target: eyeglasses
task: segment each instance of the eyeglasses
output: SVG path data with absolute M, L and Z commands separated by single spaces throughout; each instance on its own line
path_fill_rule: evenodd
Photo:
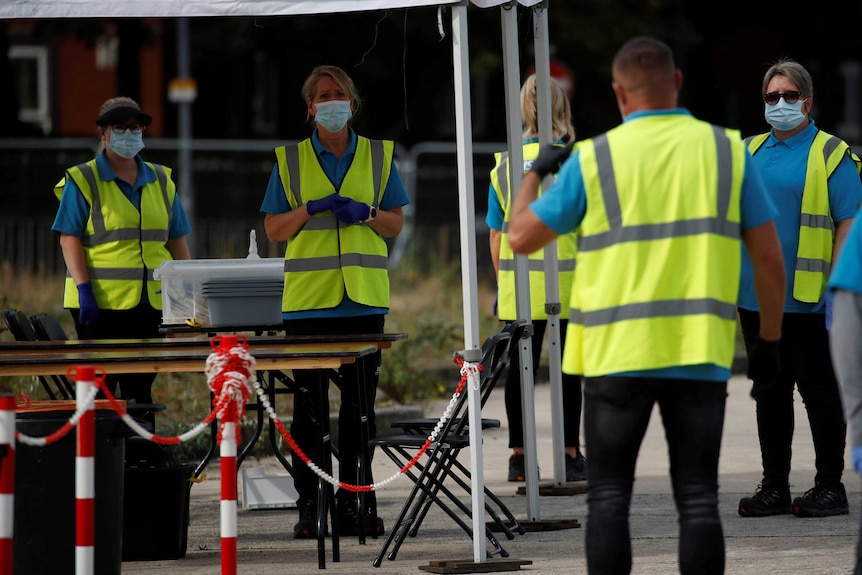
M 766 103 L 770 105 L 775 105 L 779 102 L 780 98 L 783 98 L 787 104 L 795 104 L 800 98 L 800 92 L 796 91 L 787 91 L 783 93 L 775 92 L 771 92 L 764 94 L 763 98 Z
M 114 134 L 119 135 L 124 134 L 128 128 L 133 134 L 140 134 L 144 131 L 145 127 L 139 124 L 132 124 L 128 125 L 124 124 L 116 124 L 111 126 L 111 129 Z

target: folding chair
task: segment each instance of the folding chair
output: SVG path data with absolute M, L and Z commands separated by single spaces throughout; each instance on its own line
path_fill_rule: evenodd
M 56 318 L 46 313 L 31 314 L 28 324 L 32 324 L 32 328 L 38 339 L 44 341 L 65 341 L 70 339 L 62 326 Z M 166 405 L 154 403 L 141 404 L 130 402 L 126 406 L 126 411 L 140 422 L 146 422 L 146 415 L 166 409 Z M 70 391 L 70 396 L 63 399 L 70 399 L 75 398 L 74 387 L 65 376 L 56 376 L 64 387 Z
M 463 392 L 457 399 L 449 418 L 442 427 L 435 442 L 429 446 L 424 458 L 415 462 L 415 468 L 405 473 L 415 483 L 404 504 L 395 524 L 374 563 L 378 568 L 390 545 L 394 545 L 387 559 L 394 560 L 406 535 L 415 536 L 421 523 L 433 502 L 469 535 L 473 535 L 472 528 L 456 511 L 460 511 L 469 521 L 472 516 L 471 509 L 445 482 L 449 478 L 469 496 L 471 490 L 469 470 L 457 460 L 459 453 L 470 446 L 467 392 Z M 428 434 L 438 420 L 410 420 L 411 424 L 402 423 L 406 433 L 372 440 L 370 444 L 381 449 L 398 467 L 403 467 L 425 443 Z M 480 400 L 483 404 L 508 364 L 509 346 L 514 330 L 508 326 L 504 331 L 487 339 L 483 345 L 480 378 Z M 486 512 L 510 540 L 514 538 L 513 528 L 521 533 L 526 532 L 505 505 L 485 486 L 484 491 Z M 487 526 L 485 534 L 491 547 L 488 551 L 488 556 L 498 555 L 508 557 L 507 553 Z M 499 420 L 482 419 L 482 428 L 499 426 Z M 507 518 L 508 524 L 499 517 L 498 510 Z
M 37 341 L 41 339 L 24 313 L 14 308 L 3 309 L 3 319 L 16 341 Z M 76 390 L 64 376 L 41 376 L 37 377 L 48 396 L 51 400 L 74 399 Z

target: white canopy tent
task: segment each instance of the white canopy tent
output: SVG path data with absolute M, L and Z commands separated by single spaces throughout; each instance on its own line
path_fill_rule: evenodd
M 476 254 L 475 206 L 474 200 L 467 10 L 469 3 L 481 8 L 501 7 L 506 91 L 507 126 L 512 188 L 516 191 L 522 178 L 523 155 L 522 150 L 519 93 L 520 89 L 517 23 L 516 4 L 533 8 L 541 142 L 551 142 L 550 93 L 550 64 L 547 33 L 547 0 L 391 0 L 183 0 L 110 0 L 4 0 L 0 5 L 0 19 L 33 18 L 96 18 L 145 17 L 162 18 L 307 15 L 435 6 L 451 7 L 458 177 L 465 353 L 469 362 L 478 363 L 480 356 Z M 479 412 L 478 381 L 471 381 L 469 386 L 471 446 L 473 537 L 474 562 L 482 562 L 487 558 L 484 539 L 485 519 L 483 495 L 484 482 L 481 443 L 481 416 Z M 529 520 L 537 520 L 539 515 L 535 428 L 530 339 L 520 341 L 524 403 L 525 450 L 527 454 L 527 501 Z M 550 353 L 556 481 L 563 481 L 562 408 L 560 374 L 559 326 L 552 314 L 549 318 Z M 530 319 L 530 313 L 527 256 L 517 256 L 516 267 L 519 317 Z M 560 303 L 556 278 L 556 250 L 552 246 L 546 254 L 547 290 L 547 302 Z

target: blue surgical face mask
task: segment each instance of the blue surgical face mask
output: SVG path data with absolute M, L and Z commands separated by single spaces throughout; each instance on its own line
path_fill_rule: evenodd
M 331 100 L 329 101 L 316 103 L 317 114 L 314 119 L 317 124 L 330 132 L 338 132 L 345 126 L 347 122 L 352 116 L 349 101 L 341 100 Z
M 129 159 L 133 158 L 145 147 L 142 138 L 142 133 L 135 134 L 131 130 L 127 130 L 121 134 L 112 133 L 108 147 L 113 151 L 122 157 Z
M 805 116 L 802 112 L 802 106 L 805 100 L 801 99 L 792 104 L 787 103 L 784 98 L 780 98 L 778 102 L 774 105 L 766 104 L 764 118 L 775 129 L 781 131 L 788 131 L 792 130 L 798 126 L 805 120 Z

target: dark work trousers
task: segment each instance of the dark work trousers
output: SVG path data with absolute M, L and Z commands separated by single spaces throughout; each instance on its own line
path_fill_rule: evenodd
M 161 311 L 153 308 L 145 301 L 131 310 L 112 310 L 100 309 L 96 320 L 89 326 L 82 325 L 78 319 L 79 309 L 68 309 L 74 321 L 78 338 L 83 340 L 90 339 L 123 339 L 160 338 Z M 157 375 L 156 373 L 129 374 L 111 375 L 108 367 L 105 382 L 111 393 L 116 395 L 119 388 L 119 397 L 127 401 L 132 400 L 140 404 L 153 404 L 151 392 L 152 385 Z M 154 414 L 150 413 L 143 418 L 154 423 Z M 100 393 L 100 398 L 105 396 Z
M 524 448 L 523 418 L 521 384 L 520 353 L 515 352 L 509 365 L 505 388 L 505 404 L 509 428 L 509 448 Z M 562 373 L 562 392 L 564 424 L 564 438 L 566 447 L 580 447 L 579 437 L 582 401 L 581 377 Z M 540 364 L 542 342 L 547 326 L 547 320 L 533 320 L 534 332 L 532 339 L 532 357 L 534 382 Z M 567 320 L 560 320 L 560 343 L 561 355 L 564 348 L 567 328 Z
M 764 482 L 776 487 L 788 487 L 791 466 L 792 440 L 795 425 L 793 403 L 794 384 L 801 396 L 805 406 L 813 439 L 817 485 L 834 486 L 840 483 L 844 466 L 844 456 L 846 429 L 839 387 L 833 370 L 824 314 L 788 313 L 783 317 L 780 347 L 781 369 L 777 383 L 757 400 L 756 413 L 761 450 Z M 740 309 L 739 313 L 745 345 L 748 350 L 759 333 L 759 312 Z
M 718 465 L 723 428 L 727 390 L 726 382 L 606 376 L 584 379 L 584 410 L 585 440 L 590 450 L 587 496 L 588 514 L 585 537 L 588 573 L 606 575 L 629 574 L 633 565 L 629 526 L 629 514 L 637 458 L 655 403 L 659 407 L 668 447 L 673 495 L 679 516 L 679 569 L 681 574 L 724 574 L 725 548 L 718 506 Z
M 374 406 L 381 361 L 381 351 L 359 359 L 356 365 L 349 364 L 340 369 L 338 386 L 341 391 L 341 402 L 338 421 L 338 442 L 339 478 L 342 482 L 357 485 L 359 481 L 356 463 L 362 449 L 360 427 L 357 365 L 363 370 L 367 403 L 366 408 L 369 427 L 369 439 L 376 437 L 376 424 Z M 292 436 L 302 450 L 318 465 L 322 465 L 320 449 L 320 439 L 317 420 L 321 410 L 318 402 L 319 370 L 293 370 L 294 380 L 302 388 L 307 389 L 311 393 L 298 393 L 294 395 L 293 419 L 290 431 Z M 385 314 L 366 316 L 288 320 L 284 322 L 286 333 L 291 336 L 307 335 L 354 334 L 384 333 Z M 299 496 L 300 509 L 308 501 L 317 501 L 317 477 L 295 452 L 292 456 L 295 486 Z M 339 493 L 340 497 L 355 497 L 354 493 Z M 370 480 L 370 460 L 366 468 Z

